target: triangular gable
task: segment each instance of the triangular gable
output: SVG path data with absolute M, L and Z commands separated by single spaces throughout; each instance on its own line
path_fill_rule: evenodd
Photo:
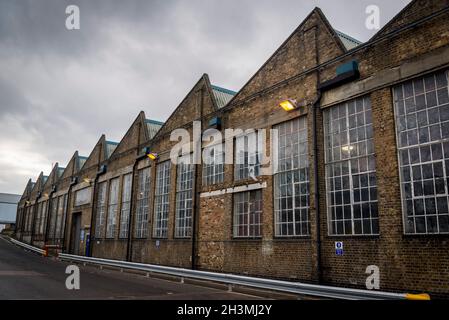
M 149 140 L 146 128 L 145 118 L 145 114 L 142 110 L 138 115 L 117 146 L 113 152 L 110 157 L 112 157 L 117 154 L 123 153 L 136 147 L 140 144 L 144 143 Z
M 209 78 L 207 74 L 203 74 L 203 75 L 189 92 L 163 125 L 154 138 L 157 139 L 165 134 L 170 132 L 175 129 L 179 128 L 199 118 L 200 118 L 201 112 L 198 101 L 198 92 L 203 88 L 204 90 L 203 103 L 203 116 L 215 111 L 219 109 L 213 95 L 212 89 Z
M 400 28 L 430 15 L 436 12 L 449 6 L 449 0 L 428 0 L 424 1 L 420 0 L 413 0 L 393 18 L 380 30 L 369 40 L 371 41 L 375 40 L 392 32 Z
M 93 149 L 84 164 L 81 168 L 80 170 L 83 170 L 91 167 L 97 165 L 104 160 L 104 149 L 106 138 L 105 140 L 105 135 L 103 134 L 95 145 Z
M 46 181 L 45 180 L 43 172 L 41 172 L 38 177 L 38 178 L 35 183 L 30 193 L 33 193 L 42 190 L 44 185 Z
M 52 170 L 49 175 L 42 187 L 42 189 L 50 188 L 50 187 L 56 183 L 58 179 L 57 175 L 58 167 L 59 169 L 59 164 L 57 163 L 53 166 Z
M 231 101 L 230 104 L 247 98 L 261 91 L 285 80 L 293 77 L 303 72 L 316 66 L 316 62 L 315 39 L 318 43 L 318 48 L 319 56 L 318 63 L 323 63 L 341 55 L 347 51 L 347 49 L 338 35 L 332 27 L 325 16 L 319 8 L 315 8 L 296 29 L 249 80 Z M 316 39 L 314 30 L 317 30 Z
M 69 161 L 60 178 L 62 180 L 70 177 L 74 174 L 76 166 L 76 164 L 78 156 L 78 151 L 75 151 L 75 152 Z
M 27 197 L 31 194 L 31 191 L 34 186 L 35 183 L 31 181 L 33 180 L 30 178 L 27 183 L 26 186 L 26 187 L 22 195 L 21 200 Z

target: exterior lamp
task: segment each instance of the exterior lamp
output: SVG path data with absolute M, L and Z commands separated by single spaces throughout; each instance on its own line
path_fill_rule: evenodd
M 281 102 L 279 105 L 281 108 L 288 112 L 292 111 L 298 108 L 297 101 L 292 99 L 288 99 L 286 100 Z
M 148 153 L 147 156 L 150 160 L 154 161 L 158 159 L 158 157 L 159 157 L 157 153 L 156 153 L 150 152 L 152 153 Z
M 87 178 L 85 178 L 82 180 L 86 183 L 90 183 L 89 184 L 91 183 L 91 179 Z

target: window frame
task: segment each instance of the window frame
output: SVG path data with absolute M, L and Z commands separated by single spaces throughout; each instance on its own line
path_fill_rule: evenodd
M 431 236 L 444 237 L 449 235 L 449 213 L 439 215 L 438 198 L 446 198 L 446 207 L 449 207 L 449 182 L 446 180 L 449 178 L 447 162 L 449 161 L 449 156 L 446 157 L 445 145 L 449 143 L 449 137 L 445 138 L 443 136 L 442 124 L 449 124 L 448 119 L 441 120 L 441 110 L 444 106 L 449 113 L 449 102 L 440 103 L 439 92 L 445 90 L 449 98 L 449 68 L 434 71 L 397 84 L 391 87 L 391 91 L 394 114 L 395 133 L 398 168 L 403 234 L 404 236 L 413 237 Z M 445 193 L 436 193 L 436 189 L 435 164 L 442 162 L 442 177 Z M 408 117 L 412 117 L 412 115 L 416 115 L 417 142 L 413 144 L 409 143 L 408 132 L 414 130 L 412 123 L 409 129 Z M 435 214 L 427 214 L 426 205 L 426 199 L 434 199 Z M 415 215 L 415 200 L 422 200 L 423 204 L 423 215 Z M 436 219 L 437 232 L 429 232 L 428 223 L 428 217 Z M 432 168 L 433 177 L 429 179 L 424 178 L 423 167 L 430 165 Z M 431 133 L 431 127 L 438 125 L 440 135 L 439 139 L 432 140 Z M 438 121 L 431 123 L 429 116 L 429 110 L 438 109 Z M 425 195 L 425 182 L 431 180 L 435 192 Z M 430 148 L 430 160 L 426 161 L 422 161 L 422 148 Z M 424 224 L 425 232 L 417 232 L 417 218 L 424 218 Z M 423 128 L 428 129 L 428 142 L 422 142 L 419 130 Z M 426 123 L 420 127 L 418 113 L 426 111 Z M 448 221 L 446 227 L 447 231 L 441 232 L 440 220 L 443 215 Z M 419 167 L 420 171 L 421 179 L 414 180 L 413 167 Z M 415 183 L 420 183 L 422 190 L 422 195 L 415 197 Z M 435 86 L 433 90 L 427 90 L 426 80 L 431 77 Z M 435 160 L 433 146 L 439 147 L 441 154 L 441 158 Z M 438 86 L 438 75 L 445 75 L 445 86 Z M 426 96 L 435 93 L 435 105 L 429 106 L 428 97 Z M 411 201 L 414 213 L 410 216 L 408 215 L 407 200 Z M 405 184 L 410 184 L 411 199 L 406 198 Z M 413 150 L 417 150 L 418 160 L 416 163 L 411 163 Z M 407 222 L 408 219 L 413 219 L 413 232 L 408 231 Z M 409 163 L 403 164 L 402 155 L 402 151 L 406 151 Z M 417 98 L 422 96 L 424 105 L 420 105 L 421 109 L 417 109 Z M 409 168 L 409 180 L 405 180 L 403 168 Z M 407 134 L 405 147 L 402 145 L 401 133 Z M 416 83 L 421 82 L 422 90 L 417 93 Z M 398 99 L 396 90 L 401 88 L 401 93 L 402 99 Z M 413 99 L 413 106 L 407 106 L 407 99 Z M 406 96 L 406 89 L 412 90 L 411 96 Z M 407 108 L 411 108 L 414 107 L 416 111 L 408 112 Z M 399 108 L 403 107 L 403 114 L 401 114 Z M 405 117 L 405 122 L 401 122 L 401 117 Z M 404 128 L 401 132 L 401 127 Z
M 134 229 L 132 235 L 134 239 L 144 239 L 148 238 L 148 229 L 150 213 L 151 186 L 151 167 L 146 167 L 138 170 L 138 174 L 137 183 L 138 181 L 136 200 L 136 218 L 134 222 Z M 139 213 L 140 210 L 143 213 Z M 143 196 L 140 195 L 143 193 Z
M 276 164 L 274 169 L 273 184 L 273 231 L 274 238 L 281 239 L 310 238 L 311 234 L 310 205 L 310 176 L 308 126 L 308 115 L 301 115 L 301 116 L 273 125 L 273 129 L 278 130 L 276 137 L 278 145 L 275 151 L 276 159 Z M 294 169 L 282 170 L 281 166 L 280 155 L 284 153 L 281 149 L 281 132 L 286 130 L 288 125 L 292 128 L 295 124 L 299 130 L 295 132 L 298 136 L 305 133 L 305 140 L 298 139 L 298 148 L 305 148 L 302 154 L 303 158 L 300 157 L 301 154 L 298 150 L 298 167 Z M 303 183 L 306 187 L 306 191 L 303 196 L 306 197 L 306 206 L 292 207 L 296 197 L 295 193 L 291 195 L 292 203 L 291 213 L 293 221 L 279 219 L 283 214 L 283 210 L 286 210 L 285 217 L 289 214 L 289 209 L 281 209 L 282 195 L 281 187 L 282 177 L 289 175 L 294 176 L 297 171 L 298 182 L 300 190 Z M 296 221 L 295 210 L 299 210 L 300 217 L 299 222 Z M 293 233 L 288 235 L 289 223 L 292 224 Z M 291 164 L 293 160 L 293 152 L 291 152 L 288 161 Z M 302 233 L 302 224 L 306 224 L 306 233 Z M 282 231 L 282 225 L 286 225 L 286 235 Z M 302 170 L 304 173 L 305 180 L 300 180 Z M 301 211 L 304 210 L 307 219 L 302 219 L 301 216 L 304 212 Z M 294 181 L 290 184 L 293 192 L 295 188 Z M 299 223 L 299 233 L 296 231 L 296 223 Z M 301 168 L 301 161 L 304 161 L 304 166 Z M 285 201 L 288 202 L 288 197 L 285 197 Z M 298 120 L 298 124 L 293 123 Z M 287 161 L 287 157 L 282 158 Z M 299 129 L 302 124 L 304 127 Z M 302 120 L 303 124 L 300 123 Z
M 51 199 L 51 207 L 49 221 L 49 225 L 48 238 L 52 240 L 56 240 L 56 226 L 59 200 L 57 196 L 53 196 Z
M 205 187 L 211 186 L 223 183 L 225 178 L 225 145 L 224 141 L 219 143 L 215 143 L 202 148 L 202 155 L 208 155 L 203 158 L 202 172 L 202 186 Z M 220 154 L 217 155 L 217 149 L 221 144 L 221 149 L 220 153 L 221 153 L 222 163 L 218 163 L 214 162 L 220 157 Z M 209 149 L 214 151 L 214 155 L 210 158 L 210 154 L 206 153 Z M 213 159 L 214 163 L 207 163 L 212 157 Z M 208 172 L 213 174 L 207 174 Z M 217 169 L 217 167 L 222 169 Z
M 108 192 L 107 211 L 106 226 L 106 230 L 105 239 L 115 239 L 116 235 L 117 225 L 117 220 L 120 202 L 120 177 L 116 177 L 109 181 Z M 115 198 L 114 200 L 113 193 L 115 191 Z M 115 200 L 115 202 L 113 203 L 110 202 Z M 114 187 L 117 189 L 113 190 L 113 188 Z M 112 226 L 110 225 L 112 221 Z
M 233 194 L 232 226 L 232 235 L 233 239 L 251 239 L 255 240 L 263 238 L 263 188 L 254 190 L 239 192 Z M 243 203 L 247 203 L 247 210 L 243 212 L 238 212 L 238 205 Z M 251 206 L 251 201 L 252 199 L 258 202 L 258 210 L 254 210 L 252 213 Z M 251 224 L 251 215 L 258 216 L 258 223 Z M 240 216 L 243 216 L 243 219 L 247 218 L 247 222 L 242 224 L 235 223 L 239 220 Z M 238 233 L 241 226 L 245 229 L 246 233 L 245 235 L 239 235 Z M 237 202 L 236 198 L 241 196 L 246 198 L 241 201 Z M 251 227 L 258 231 L 257 234 L 251 234 Z M 255 199 L 251 198 L 254 194 Z M 257 194 L 260 197 L 256 197 Z
M 154 213 L 153 220 L 153 228 L 152 237 L 156 239 L 168 239 L 169 219 L 170 210 L 171 180 L 171 162 L 172 161 L 168 160 L 157 164 L 156 169 L 155 189 L 154 196 L 154 204 L 153 209 Z
M 105 227 L 107 216 L 107 202 L 108 182 L 104 181 L 98 184 L 97 198 L 95 210 L 96 215 L 95 224 L 95 239 L 104 239 L 105 235 Z
M 369 94 L 364 96 L 348 100 L 329 107 L 323 110 L 323 125 L 325 162 L 324 160 L 325 174 L 326 212 L 328 232 L 328 237 L 378 237 L 380 234 L 380 227 L 379 223 L 380 219 L 378 200 L 377 166 L 374 140 L 373 117 L 371 98 Z M 334 148 L 332 143 L 329 151 L 327 137 L 326 116 L 327 111 L 330 117 L 335 108 L 345 107 L 345 118 L 339 117 L 336 120 L 331 117 L 329 121 L 338 121 L 345 120 L 346 130 L 346 143 L 341 143 L 337 148 L 342 149 L 348 145 L 349 154 L 354 149 L 350 149 L 351 145 L 365 144 L 366 153 L 362 155 L 348 156 L 346 159 L 341 156 L 345 151 L 341 150 L 339 159 L 330 161 L 328 154 Z M 355 201 L 354 176 L 360 180 L 363 175 L 367 175 L 367 186 L 365 187 L 359 184 L 358 190 L 360 191 L 359 201 Z M 336 170 L 334 165 L 338 165 L 342 168 L 346 161 L 348 168 L 348 175 L 342 174 L 329 176 L 329 167 L 332 166 L 332 171 Z M 358 130 L 363 127 L 363 134 L 365 138 L 351 142 L 351 130 Z M 340 205 L 331 206 L 330 194 L 340 192 L 342 201 Z M 361 112 L 363 115 L 363 125 L 351 127 L 350 122 L 350 116 L 357 118 Z M 342 182 L 339 192 L 335 187 L 331 190 L 329 188 L 329 180 L 334 180 L 339 178 Z M 369 223 L 372 232 L 374 227 L 373 221 L 377 221 L 377 232 L 366 233 L 363 231 L 365 227 L 364 223 L 366 219 Z M 342 219 L 338 219 L 335 212 L 335 219 L 332 219 L 332 207 L 336 208 L 341 207 L 341 213 Z M 351 233 L 346 235 L 345 231 L 345 221 L 351 221 Z M 337 228 L 331 225 L 341 221 L 343 228 L 343 233 L 338 233 Z M 363 205 L 369 206 L 369 218 L 363 218 Z M 343 177 L 348 176 L 349 184 L 349 189 L 343 189 Z M 350 207 L 350 220 L 345 219 L 344 206 Z M 355 233 L 355 221 L 360 221 L 360 227 L 363 233 Z M 362 201 L 362 189 L 366 189 L 368 194 L 368 201 Z M 355 218 L 354 209 L 355 205 L 360 207 L 360 218 Z M 360 160 L 366 160 L 366 170 L 362 171 L 360 168 Z M 345 190 L 349 193 L 349 203 L 345 205 L 344 200 L 344 194 Z M 371 123 L 367 125 L 366 113 L 368 104 Z M 357 111 L 357 104 L 361 100 L 363 104 L 363 112 Z M 377 217 L 373 217 L 371 213 L 371 205 L 377 209 Z M 371 126 L 371 131 L 372 137 L 367 139 L 367 126 Z M 357 170 L 354 174 L 353 169 L 352 161 L 358 161 Z M 375 191 L 375 200 L 371 202 L 371 190 L 373 187 Z M 354 105 L 355 113 L 349 113 L 350 104 Z M 375 184 L 371 186 L 370 175 L 374 175 Z M 368 144 L 371 140 L 372 146 L 372 152 L 369 152 L 369 148 Z M 372 159 L 374 169 L 370 169 L 370 159 Z M 337 134 L 342 134 L 341 129 Z
M 122 188 L 120 196 L 121 197 L 120 218 L 119 230 L 118 235 L 119 239 L 127 239 L 129 235 L 129 224 L 131 216 L 132 185 L 133 177 L 132 173 L 129 173 L 122 176 Z M 129 176 L 129 189 L 126 188 L 127 186 L 126 180 Z M 124 211 L 126 214 L 126 220 L 123 219 L 124 215 Z
M 255 159 L 256 163 L 250 165 L 254 165 L 254 177 L 260 177 L 261 173 L 262 162 L 263 152 L 264 152 L 263 147 L 264 145 L 262 140 L 264 136 L 260 132 L 259 130 L 255 130 L 252 132 L 245 132 L 241 134 L 236 136 L 234 140 L 235 147 L 234 148 L 234 181 L 239 182 L 251 179 L 253 178 L 249 174 L 250 164 L 251 160 Z M 254 153 L 250 153 L 253 151 L 250 146 L 254 142 L 256 149 Z M 243 148 L 240 148 L 242 141 L 243 139 Z M 240 156 L 243 151 L 244 155 Z M 239 162 L 243 159 L 243 163 Z
M 175 208 L 175 221 L 174 238 L 181 239 L 190 239 L 192 236 L 193 210 L 195 198 L 194 192 L 195 188 L 195 180 L 196 166 L 193 162 L 193 153 L 179 157 L 176 169 L 176 185 Z M 190 163 L 185 163 L 183 162 L 185 158 L 189 158 Z M 180 218 L 180 214 L 181 210 L 184 214 L 183 218 Z M 180 227 L 180 221 L 183 221 L 183 225 Z M 190 168 L 189 169 L 183 170 L 185 166 Z M 179 207 L 181 203 L 184 204 L 182 208 Z M 191 205 L 187 207 L 189 200 Z M 186 216 L 188 212 L 190 212 L 190 216 Z M 181 199 L 180 198 L 184 195 L 186 196 Z M 186 177 L 186 181 L 182 179 Z

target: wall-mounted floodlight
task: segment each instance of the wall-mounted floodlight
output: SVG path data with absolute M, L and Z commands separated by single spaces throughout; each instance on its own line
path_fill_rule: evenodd
M 292 99 L 288 99 L 283 101 L 278 105 L 281 107 L 281 108 L 288 112 L 297 109 L 298 107 L 297 101 Z
M 85 178 L 82 180 L 86 183 L 90 183 L 89 184 L 93 181 L 91 180 L 93 179 Z
M 158 159 L 158 157 L 159 157 L 157 153 L 151 152 L 147 154 L 147 156 L 150 160 L 154 161 Z

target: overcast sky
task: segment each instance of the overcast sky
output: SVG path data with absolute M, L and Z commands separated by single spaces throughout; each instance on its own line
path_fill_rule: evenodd
M 363 41 L 367 40 L 375 33 L 365 28 L 365 8 L 373 3 L 380 6 L 382 26 L 403 8 L 410 0 L 324 0 L 320 1 L 302 0 L 173 0 L 155 1 L 85 0 L 0 0 L 0 192 L 21 194 L 29 177 L 35 180 L 41 170 L 48 175 L 54 162 L 65 166 L 76 149 L 86 157 L 103 132 L 108 140 L 119 141 L 141 109 L 150 118 L 164 122 L 203 73 L 208 73 L 212 83 L 238 91 L 241 87 L 316 6 L 321 8 L 333 27 Z M 81 30 L 65 29 L 66 5 L 76 4 L 80 7 Z

